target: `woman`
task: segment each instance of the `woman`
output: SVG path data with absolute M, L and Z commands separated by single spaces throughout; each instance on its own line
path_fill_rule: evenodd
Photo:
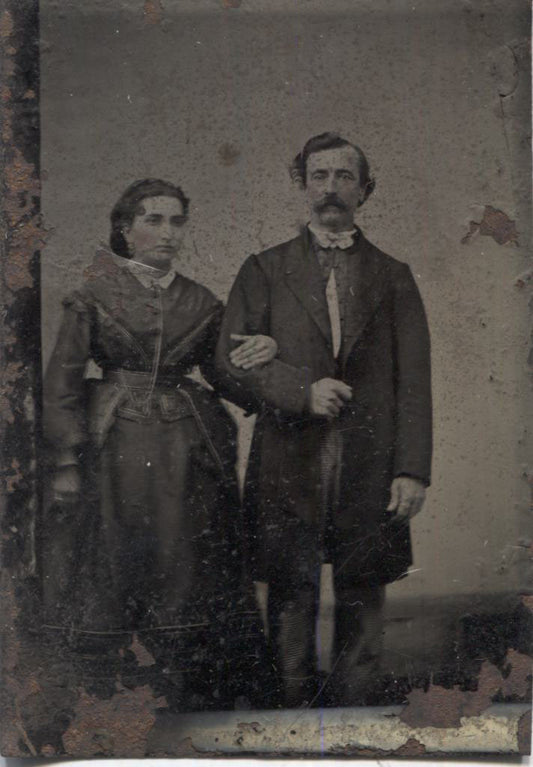
M 45 628 L 69 631 L 82 647 L 87 638 L 124 647 L 135 632 L 181 695 L 184 675 L 196 683 L 188 686 L 188 698 L 205 694 L 198 706 L 209 707 L 206 690 L 216 695 L 210 703 L 220 705 L 220 667 L 225 665 L 223 626 L 240 611 L 234 600 L 239 598 L 241 567 L 241 538 L 237 487 L 235 478 L 236 440 L 235 426 L 214 393 L 188 376 L 198 366 L 206 381 L 216 386 L 212 359 L 224 307 L 209 290 L 175 272 L 173 264 L 187 224 L 189 201 L 180 188 L 159 179 L 134 182 L 123 194 L 111 212 L 111 251 L 100 249 L 81 290 L 65 299 L 63 320 L 45 378 L 44 422 L 53 462 L 51 499 L 45 519 L 43 551 Z M 259 336 L 246 342 L 246 365 L 261 365 L 277 354 L 274 340 Z M 102 380 L 86 379 L 87 362 L 94 361 L 102 371 Z

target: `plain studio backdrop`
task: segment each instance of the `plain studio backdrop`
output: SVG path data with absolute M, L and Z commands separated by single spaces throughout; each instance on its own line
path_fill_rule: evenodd
M 526 367 L 528 347 L 527 300 L 515 278 L 526 269 L 528 238 L 522 214 L 525 190 L 520 188 L 520 168 L 528 170 L 529 154 L 506 115 L 500 83 L 515 76 L 523 87 L 506 58 L 528 34 L 528 3 L 455 0 L 446 2 L 275 0 L 181 0 L 75 3 L 42 1 L 42 208 L 48 238 L 42 254 L 43 354 L 47 360 L 58 328 L 62 297 L 80 282 L 99 242 L 107 240 L 109 210 L 127 184 L 142 177 L 161 177 L 181 184 L 192 199 L 191 221 L 179 268 L 224 299 L 245 256 L 292 237 L 305 219 L 304 200 L 290 181 L 287 166 L 308 137 L 326 130 L 339 131 L 366 151 L 377 184 L 358 221 L 375 245 L 411 265 L 424 300 L 431 328 L 435 422 L 433 481 L 424 510 L 412 524 L 415 560 L 411 576 L 389 588 L 389 598 L 508 592 L 524 588 L 528 502 L 525 435 Z M 501 244 L 479 232 L 462 241 L 483 206 L 491 206 L 517 221 L 518 243 Z M 250 430 L 250 424 L 241 419 L 243 461 Z M 521 107 L 528 113 L 527 95 Z

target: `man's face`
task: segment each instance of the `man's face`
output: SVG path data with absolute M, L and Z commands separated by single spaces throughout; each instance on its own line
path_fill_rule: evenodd
M 163 270 L 168 270 L 172 260 L 176 255 L 183 239 L 183 227 L 187 219 L 184 213 L 181 201 L 176 198 L 165 196 L 143 198 L 131 225 L 124 230 L 124 236 L 128 244 L 131 257 L 136 261 Z
M 356 152 L 350 145 L 338 148 L 328 149 L 310 154 L 307 160 L 306 175 L 306 196 L 310 209 L 312 222 L 324 228 L 336 231 L 352 228 L 355 210 L 364 200 L 364 190 L 360 184 L 359 160 Z

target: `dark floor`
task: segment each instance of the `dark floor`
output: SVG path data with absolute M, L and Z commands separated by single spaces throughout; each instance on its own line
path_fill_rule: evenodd
M 173 675 L 166 661 L 155 663 L 137 639 L 124 649 L 92 646 L 77 654 L 70 653 L 68 642 L 55 636 L 46 640 L 35 634 L 26 634 L 21 644 L 16 663 L 10 667 L 6 666 L 7 696 L 17 694 L 20 721 L 24 724 L 19 746 L 30 753 L 47 745 L 57 754 L 64 753 L 63 736 L 77 716 L 81 700 L 111 702 L 121 689 L 123 699 L 134 701 L 136 688 L 143 687 L 154 718 L 163 716 L 165 701 L 176 711 L 189 711 L 243 708 L 264 709 L 277 707 L 276 683 L 254 658 L 251 666 L 246 655 L 239 656 L 231 682 L 232 688 L 225 696 L 211 683 L 208 688 L 193 684 L 194 693 L 184 692 L 178 675 Z M 496 594 L 391 600 L 387 604 L 381 673 L 371 694 L 360 704 L 378 706 L 402 705 L 412 688 L 427 688 L 430 682 L 446 687 L 458 685 L 465 690 L 475 690 L 481 664 L 487 660 L 505 674 L 506 656 L 510 649 L 527 655 L 530 651 L 533 617 L 517 595 Z M 324 632 L 331 630 L 331 605 L 323 607 Z M 329 659 L 322 657 L 323 680 L 327 678 Z M 494 701 L 520 703 L 525 701 L 500 697 Z M 327 705 L 327 698 L 320 696 L 314 705 Z M 219 664 L 213 675 L 225 680 Z

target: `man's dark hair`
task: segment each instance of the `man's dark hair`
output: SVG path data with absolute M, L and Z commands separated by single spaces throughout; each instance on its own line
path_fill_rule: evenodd
M 110 217 L 111 225 L 110 246 L 114 253 L 127 258 L 131 257 L 123 232 L 124 227 L 132 224 L 136 214 L 141 212 L 143 199 L 164 196 L 178 199 L 182 204 L 184 216 L 188 214 L 190 200 L 185 195 L 181 187 L 159 179 L 142 179 L 133 183 L 126 189 L 112 209 Z
M 292 179 L 302 185 L 305 189 L 307 182 L 307 160 L 311 154 L 330 149 L 334 149 L 349 146 L 353 148 L 358 156 L 360 180 L 361 185 L 365 191 L 365 196 L 363 202 L 369 197 L 375 187 L 375 181 L 370 175 L 370 171 L 368 162 L 362 150 L 358 146 L 343 138 L 339 134 L 332 132 L 327 132 L 314 136 L 307 141 L 303 149 L 294 159 L 291 166 L 290 171 Z

